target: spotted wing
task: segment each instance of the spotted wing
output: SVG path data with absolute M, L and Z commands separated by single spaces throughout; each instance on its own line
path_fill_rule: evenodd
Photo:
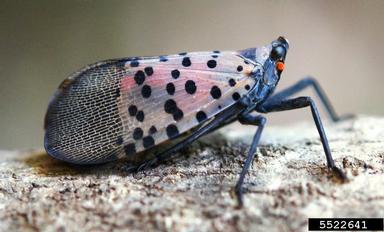
M 98 163 L 112 160 L 125 155 L 132 155 L 174 138 L 209 119 L 233 104 L 254 85 L 254 79 L 248 76 L 254 66 L 235 52 L 200 52 L 160 57 L 127 59 L 110 61 L 97 64 L 87 68 L 75 74 L 64 83 L 51 103 L 47 114 L 46 133 L 45 145 L 49 153 L 61 159 L 76 163 Z

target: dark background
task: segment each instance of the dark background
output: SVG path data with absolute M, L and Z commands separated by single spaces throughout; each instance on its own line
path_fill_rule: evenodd
M 0 148 L 6 149 L 42 147 L 43 135 L 43 119 L 49 98 L 59 84 L 66 76 L 87 64 L 110 58 L 167 54 L 189 51 L 220 50 L 235 50 L 263 45 L 269 43 L 280 35 L 286 36 L 290 42 L 290 50 L 287 57 L 286 66 L 279 88 L 292 84 L 307 74 L 315 76 L 323 86 L 340 114 L 348 112 L 379 115 L 384 114 L 383 102 L 384 96 L 384 77 L 382 73 L 384 30 L 384 1 L 292 1 L 276 0 L 272 1 L 190 0 L 175 1 L 166 0 L 114 1 L 51 1 L 0 1 L 0 110 L 1 114 L 0 127 Z M 283 123 L 301 120 L 311 120 L 309 111 L 300 110 L 296 112 L 275 114 L 269 118 L 271 123 Z M 303 93 L 313 95 L 311 91 Z

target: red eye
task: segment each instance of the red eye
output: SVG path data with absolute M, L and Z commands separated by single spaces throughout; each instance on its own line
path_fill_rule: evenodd
M 276 69 L 281 72 L 284 70 L 285 66 L 286 65 L 282 62 L 280 61 L 276 63 Z

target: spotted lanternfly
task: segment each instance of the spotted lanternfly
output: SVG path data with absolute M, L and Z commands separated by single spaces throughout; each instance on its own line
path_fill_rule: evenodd
M 324 130 L 315 103 L 308 97 L 289 98 L 294 94 L 308 86 L 313 86 L 334 121 L 339 120 L 324 93 L 314 79 L 306 78 L 291 87 L 274 94 L 273 93 L 284 67 L 285 59 L 289 46 L 288 42 L 283 36 L 266 46 L 236 51 L 228 51 L 196 52 L 154 57 L 138 57 L 107 60 L 87 66 L 64 80 L 50 101 L 45 121 L 45 149 L 49 154 L 58 159 L 77 164 L 92 164 L 103 163 L 125 157 L 134 157 L 141 162 L 139 167 L 146 167 L 173 156 L 178 150 L 202 136 L 212 131 L 237 120 L 244 124 L 258 126 L 247 158 L 235 189 L 240 205 L 242 201 L 242 185 L 244 177 L 254 157 L 257 145 L 266 120 L 262 115 L 253 115 L 257 112 L 262 113 L 295 109 L 309 106 L 318 130 L 327 160 L 328 167 L 336 171 L 345 179 L 343 172 L 335 166 Z M 143 151 L 154 151 L 155 155 L 150 159 L 144 158 Z M 167 147 L 157 154 L 154 148 Z

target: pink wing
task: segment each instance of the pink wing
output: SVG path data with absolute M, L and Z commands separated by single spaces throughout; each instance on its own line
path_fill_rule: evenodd
M 249 76 L 254 66 L 235 52 L 197 52 L 169 56 L 133 58 L 107 61 L 92 65 L 72 75 L 60 86 L 49 106 L 46 118 L 46 125 L 45 146 L 47 151 L 57 158 L 74 163 L 101 163 L 148 149 L 165 141 L 172 139 L 206 121 L 233 104 L 255 84 L 255 80 Z

